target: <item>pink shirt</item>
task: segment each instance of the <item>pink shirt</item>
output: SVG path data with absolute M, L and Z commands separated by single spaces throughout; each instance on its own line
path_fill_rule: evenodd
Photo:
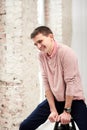
M 81 80 L 81 79 L 78 67 L 78 62 L 75 54 L 71 48 L 65 45 L 61 44 L 59 44 L 55 43 L 54 51 L 50 57 L 45 53 L 41 52 L 39 53 L 39 57 L 42 73 L 43 86 L 45 87 L 45 90 L 51 89 L 52 92 L 56 99 L 56 100 L 60 101 L 64 101 L 65 99 L 65 95 L 72 96 L 74 96 L 74 99 L 78 100 L 83 99 L 84 101 L 83 90 Z

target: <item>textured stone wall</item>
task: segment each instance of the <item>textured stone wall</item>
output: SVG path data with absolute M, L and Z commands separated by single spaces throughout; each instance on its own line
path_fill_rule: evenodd
M 54 0 L 56 1 L 50 0 L 46 0 L 45 3 L 45 24 L 49 26 L 50 26 L 54 33 L 56 40 L 61 43 L 66 44 L 70 46 L 71 45 L 72 29 L 72 0 Z
M 56 39 L 58 42 L 62 43 L 62 0 L 54 0 L 56 1 L 50 0 L 46 0 L 45 3 L 45 24 L 50 27 L 53 31 Z
M 16 130 L 20 121 L 21 117 L 22 107 L 23 109 L 24 104 L 22 100 L 23 97 L 22 96 L 24 90 L 22 89 L 21 89 L 23 85 L 22 76 L 22 57 L 21 53 L 22 45 L 21 39 L 22 35 L 21 22 L 21 15 L 22 17 L 21 8 L 21 1 L 19 0 L 15 0 L 14 2 L 10 0 L 6 1 L 7 0 L 0 0 L 0 19 L 1 17 L 0 23 L 1 21 L 0 30 L 0 130 L 9 130 L 13 129 Z
M 72 36 L 72 0 L 65 0 L 67 1 L 63 0 L 62 1 L 62 31 L 63 43 L 69 45 L 67 46 L 71 46 Z
M 26 108 L 24 112 L 25 113 L 25 117 L 34 109 L 39 102 L 40 100 L 40 94 L 39 77 L 39 68 L 38 64 L 37 51 L 36 47 L 35 47 L 33 42 L 30 38 L 30 35 L 33 30 L 37 25 L 38 27 L 37 16 L 37 0 L 36 1 L 24 0 L 23 1 L 22 7 L 23 11 L 22 13 L 23 23 L 22 27 L 23 37 L 23 66 L 22 70 L 23 72 L 23 82 L 25 90 L 25 96 L 24 100 Z M 32 12 L 32 16 L 31 14 Z
M 33 29 L 34 25 L 38 24 L 37 23 L 37 10 L 36 12 L 37 6 L 37 1 L 19 0 L 0 0 L 0 130 L 17 130 L 22 120 L 32 111 L 39 101 L 40 96 L 39 95 L 38 71 L 37 55 L 36 50 L 33 45 L 29 37 L 30 33 Z M 32 11 L 32 16 L 31 14 Z
M 5 44 L 6 42 L 6 38 L 5 25 L 6 14 L 5 5 L 5 0 L 0 0 L 0 76 L 1 78 L 2 69 L 5 62 L 5 59 L 4 52 L 6 48 L 6 44 Z M 2 61 L 2 65 L 1 63 Z

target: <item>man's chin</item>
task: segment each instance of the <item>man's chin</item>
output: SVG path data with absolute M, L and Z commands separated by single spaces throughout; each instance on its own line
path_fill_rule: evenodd
M 46 53 L 47 53 L 47 50 L 40 50 L 41 52 Z

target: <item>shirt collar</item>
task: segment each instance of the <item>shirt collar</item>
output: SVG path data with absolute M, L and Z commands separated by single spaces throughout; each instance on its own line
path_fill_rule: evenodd
M 52 54 L 48 57 L 52 58 L 55 54 L 57 49 L 57 42 L 54 42 L 54 48 Z

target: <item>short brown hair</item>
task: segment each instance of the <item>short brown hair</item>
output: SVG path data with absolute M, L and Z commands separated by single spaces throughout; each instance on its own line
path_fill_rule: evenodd
M 53 34 L 49 27 L 45 26 L 40 26 L 35 29 L 34 30 L 31 34 L 30 36 L 32 40 L 32 38 L 33 38 L 40 33 L 46 36 L 50 35 L 48 34 Z

